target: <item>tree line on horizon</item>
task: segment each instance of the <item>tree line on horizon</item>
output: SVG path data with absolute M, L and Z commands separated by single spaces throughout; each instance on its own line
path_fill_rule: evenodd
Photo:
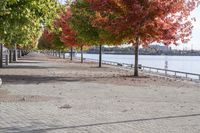
M 56 0 L 30 0 L 26 1 L 18 0 L 6 0 L 6 2 L 0 2 L 0 10 L 3 10 L 3 13 L 0 13 L 0 19 L 3 23 L 0 28 L 0 37 L 6 45 L 16 43 L 20 46 L 30 46 L 35 43 L 38 39 L 39 32 L 43 31 L 38 44 L 38 48 L 43 49 L 49 49 L 62 50 L 78 48 L 82 51 L 84 47 L 99 46 L 99 67 L 101 67 L 102 53 L 102 45 L 108 45 L 113 46 L 125 44 L 132 44 L 135 52 L 134 76 L 138 76 L 138 56 L 139 46 L 148 47 L 148 45 L 154 42 L 161 43 L 166 45 L 182 43 L 186 43 L 190 40 L 193 26 L 191 21 L 195 21 L 195 18 L 190 18 L 190 13 L 200 4 L 200 0 L 180 0 L 176 1 L 172 0 L 125 0 L 82 0 L 68 1 L 63 5 L 59 4 Z
M 151 55 L 172 56 L 200 56 L 200 50 L 194 50 L 192 49 L 188 50 L 172 49 L 172 48 L 167 46 L 153 45 L 149 45 L 149 47 L 145 48 L 139 48 L 139 55 Z M 124 47 L 118 46 L 105 46 L 102 48 L 103 54 L 126 55 L 134 55 L 134 47 L 130 46 L 122 46 Z M 98 54 L 99 50 L 99 48 L 97 47 L 92 47 L 85 50 L 84 53 L 89 54 Z

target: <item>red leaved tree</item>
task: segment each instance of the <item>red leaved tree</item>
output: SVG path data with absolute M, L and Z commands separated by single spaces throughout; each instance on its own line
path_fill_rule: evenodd
M 77 43 L 76 33 L 74 31 L 70 26 L 70 24 L 71 12 L 69 7 L 67 7 L 65 11 L 60 15 L 59 19 L 55 20 L 55 25 L 56 27 L 60 27 L 61 29 L 61 34 L 60 39 L 64 44 L 66 46 L 71 48 L 71 51 L 70 56 L 72 61 L 73 46 L 74 47 L 80 46 Z
M 50 30 L 44 29 L 43 33 L 39 41 L 38 47 L 42 49 L 55 49 L 56 47 L 57 46 L 53 43 L 54 37 L 54 33 L 49 31 Z
M 163 43 L 166 45 L 172 44 L 185 43 L 189 41 L 192 30 L 192 24 L 190 19 L 189 21 L 189 16 L 191 11 L 199 4 L 199 0 L 100 0 L 87 0 L 90 4 L 92 9 L 96 12 L 96 17 L 92 18 L 94 26 L 107 30 L 117 35 L 123 34 L 124 38 L 128 43 L 132 43 L 135 48 L 135 69 L 134 76 L 138 76 L 138 53 L 139 45 L 147 45 L 154 42 Z

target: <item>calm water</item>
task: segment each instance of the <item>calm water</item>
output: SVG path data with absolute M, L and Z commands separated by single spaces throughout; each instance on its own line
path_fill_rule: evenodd
M 154 56 L 144 55 L 140 55 L 139 58 L 139 64 L 141 64 L 145 66 L 147 66 L 159 68 L 165 68 L 165 61 L 169 62 L 168 63 L 168 69 L 173 70 L 200 74 L 200 56 Z M 134 55 L 115 55 L 103 54 L 103 60 L 108 61 L 112 61 L 116 62 L 123 63 L 133 64 L 134 60 Z M 98 54 L 84 54 L 84 58 L 97 59 L 98 59 Z M 80 57 L 80 53 L 75 56 Z

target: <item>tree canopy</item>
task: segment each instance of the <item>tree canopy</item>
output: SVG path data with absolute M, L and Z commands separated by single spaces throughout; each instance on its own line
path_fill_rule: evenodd
M 96 12 L 96 16 L 93 20 L 93 25 L 102 29 L 110 31 L 115 34 L 125 34 L 124 38 L 128 41 L 134 42 L 139 35 L 141 44 L 149 44 L 153 42 L 158 42 L 166 44 L 176 44 L 179 42 L 183 42 L 183 43 L 187 42 L 190 38 L 192 28 L 192 24 L 189 18 L 190 12 L 196 7 L 200 0 L 181 0 L 177 1 L 171 0 L 130 0 L 126 1 L 122 0 L 101 0 L 103 1 L 95 0 L 87 0 L 90 4 L 92 9 Z
M 4 0 L 0 2 L 0 22 L 2 23 L 0 26 L 0 41 L 4 43 L 8 46 L 13 43 L 16 43 L 22 45 L 35 45 L 37 42 L 37 40 L 41 34 L 42 28 L 43 26 L 47 26 L 50 27 L 52 22 L 51 22 L 55 15 L 57 15 L 57 11 L 60 7 L 60 4 L 55 0 Z

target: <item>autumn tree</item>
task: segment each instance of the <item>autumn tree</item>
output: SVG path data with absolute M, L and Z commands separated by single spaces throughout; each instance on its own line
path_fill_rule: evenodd
M 55 49 L 55 46 L 53 42 L 54 36 L 54 34 L 48 30 L 46 29 L 44 29 L 43 33 L 38 42 L 38 48 L 41 49 L 47 49 L 48 50 Z
M 77 35 L 77 39 L 80 44 L 84 45 L 86 44 L 90 46 L 99 46 L 99 67 L 101 67 L 102 63 L 102 45 L 106 44 L 109 45 L 113 45 L 121 42 L 120 37 L 113 34 L 109 32 L 94 26 L 91 20 L 91 18 L 95 17 L 96 15 L 96 14 L 90 7 L 90 3 L 86 0 L 75 0 L 71 5 L 71 9 L 72 15 L 70 21 L 72 28 L 76 31 Z
M 91 9 L 95 11 L 96 15 L 92 20 L 94 26 L 104 30 L 109 31 L 117 35 L 123 34 L 122 36 L 124 40 L 128 43 L 132 43 L 135 49 L 135 57 L 134 76 L 138 76 L 138 53 L 139 45 L 148 45 L 154 42 L 162 43 L 166 45 L 172 44 L 185 43 L 189 41 L 192 30 L 192 24 L 189 18 L 190 12 L 199 4 L 199 0 L 180 0 L 176 1 L 172 0 L 100 0 L 87 0 L 90 4 Z
M 71 50 L 70 55 L 72 61 L 73 54 L 72 56 L 73 52 L 73 48 L 78 46 L 77 39 L 76 40 L 76 35 L 75 31 L 71 28 L 70 24 L 71 12 L 70 7 L 67 6 L 66 10 L 60 15 L 60 17 L 58 21 L 59 21 L 59 24 L 58 24 L 61 28 L 61 34 L 60 38 L 62 42 L 63 42 L 65 46 L 69 47 Z
M 74 2 L 70 5 L 72 14 L 70 21 L 72 27 L 77 34 L 77 40 L 81 45 L 81 60 L 83 60 L 83 56 L 82 51 L 83 47 L 85 44 L 92 45 L 98 45 L 99 35 L 97 28 L 93 27 L 89 19 L 90 15 L 93 13 L 86 2 L 82 0 L 78 0 Z

